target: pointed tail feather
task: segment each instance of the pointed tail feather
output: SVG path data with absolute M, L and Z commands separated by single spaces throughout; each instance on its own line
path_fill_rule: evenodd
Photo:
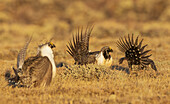
M 17 58 L 17 68 L 22 68 L 22 66 L 24 63 L 25 58 L 26 56 L 26 52 L 29 44 L 32 38 L 32 35 L 28 41 L 27 41 L 25 45 L 20 51 Z

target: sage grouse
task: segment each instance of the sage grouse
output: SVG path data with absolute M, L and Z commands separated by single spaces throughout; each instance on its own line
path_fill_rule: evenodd
M 129 33 L 127 39 L 126 36 L 123 40 L 122 36 L 117 42 L 117 46 L 121 52 L 125 53 L 125 57 L 120 58 L 119 60 L 119 64 L 122 64 L 124 60 L 127 60 L 130 71 L 132 70 L 132 65 L 138 65 L 139 69 L 143 69 L 146 68 L 147 65 L 151 65 L 151 68 L 155 70 L 156 72 L 157 70 L 157 69 L 154 63 L 154 61 L 149 58 L 152 54 L 148 55 L 146 54 L 152 50 L 145 50 L 145 48 L 147 45 L 147 44 L 143 46 L 142 47 L 143 38 L 138 44 L 138 38 L 140 36 L 137 36 L 137 38 L 135 40 L 135 42 L 133 38 L 133 33 L 131 37 L 130 38 Z
M 28 46 L 31 40 L 30 38 L 29 40 L 26 44 L 23 49 L 21 49 L 18 55 L 17 60 L 17 69 L 13 68 L 15 75 L 16 76 L 11 76 L 9 72 L 8 73 L 7 71 L 5 76 L 8 81 L 9 84 L 7 85 L 10 85 L 14 87 L 18 86 L 19 87 L 35 87 L 39 86 L 44 87 L 50 85 L 53 77 L 54 79 L 56 72 L 56 68 L 54 60 L 54 57 L 52 49 L 53 48 L 56 46 L 51 42 L 48 42 L 44 44 L 38 46 L 38 54 L 35 56 L 30 57 L 26 60 L 25 61 L 26 51 Z
M 73 40 L 68 43 L 70 45 L 67 45 L 68 50 L 67 51 L 74 59 L 75 60 L 75 64 L 81 65 L 92 64 L 96 64 L 100 65 L 111 66 L 112 62 L 112 58 L 110 54 L 110 52 L 114 52 L 113 51 L 110 47 L 106 46 L 102 47 L 100 51 L 90 52 L 89 51 L 89 41 L 91 33 L 93 29 L 93 27 L 87 27 L 84 32 L 82 27 L 80 30 L 79 27 L 77 32 L 74 36 L 73 34 Z

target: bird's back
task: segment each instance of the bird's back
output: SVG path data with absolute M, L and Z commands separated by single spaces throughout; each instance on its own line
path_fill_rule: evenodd
M 49 60 L 48 57 L 44 56 L 46 57 L 38 56 L 34 56 L 36 57 L 31 57 L 26 60 L 23 65 L 22 70 L 20 74 L 20 78 L 22 83 L 27 86 L 44 86 L 49 85 L 52 79 L 52 65 Z

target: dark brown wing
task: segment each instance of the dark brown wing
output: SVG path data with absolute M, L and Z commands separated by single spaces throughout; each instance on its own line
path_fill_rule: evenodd
M 68 50 L 67 51 L 74 59 L 76 64 L 82 64 L 80 65 L 86 64 L 88 63 L 88 59 L 89 53 L 88 55 L 89 51 L 89 41 L 90 37 L 93 27 L 89 27 L 89 28 L 87 27 L 83 33 L 83 27 L 82 29 L 78 29 L 77 33 L 75 34 L 77 35 L 73 35 L 73 41 L 70 41 L 68 46 L 67 44 L 67 46 Z
M 37 86 L 45 86 L 49 85 L 52 79 L 52 65 L 48 58 L 45 56 L 46 57 L 37 56 L 36 57 L 32 57 L 28 59 L 25 61 L 22 69 L 23 73 L 21 79 L 25 86 L 26 85 L 30 86 L 32 85 L 36 87 Z
M 93 52 L 89 52 L 88 63 L 91 64 L 92 62 L 94 65 L 97 60 L 96 59 L 96 55 L 97 55 L 101 52 L 99 51 L 95 51 Z
M 89 52 L 89 41 L 91 33 L 93 29 L 93 26 L 89 27 L 87 26 L 85 31 L 85 35 L 83 39 L 84 47 L 85 49 L 83 50 L 88 50 Z

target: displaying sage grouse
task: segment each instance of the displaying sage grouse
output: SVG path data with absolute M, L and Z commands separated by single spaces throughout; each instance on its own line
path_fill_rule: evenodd
M 75 64 L 81 65 L 92 64 L 92 63 L 95 64 L 102 65 L 111 66 L 112 62 L 112 58 L 110 54 L 109 53 L 114 51 L 109 47 L 107 46 L 102 47 L 100 51 L 90 52 L 89 51 L 89 41 L 91 33 L 93 29 L 93 27 L 87 27 L 84 32 L 82 27 L 80 30 L 79 27 L 77 32 L 74 36 L 73 34 L 73 40 L 68 43 L 70 45 L 67 45 L 68 50 L 67 51 L 74 59 L 75 60 Z
M 131 37 L 128 35 L 127 39 L 126 36 L 123 40 L 122 36 L 117 42 L 117 45 L 120 51 L 125 53 L 125 57 L 124 57 L 120 59 L 119 60 L 119 64 L 122 64 L 124 60 L 127 60 L 130 71 L 132 70 L 132 65 L 138 65 L 139 67 L 139 69 L 144 69 L 147 65 L 151 65 L 151 68 L 155 70 L 156 72 L 157 70 L 157 69 L 153 61 L 154 60 L 149 59 L 149 57 L 153 54 L 148 55 L 146 54 L 152 50 L 145 50 L 145 48 L 147 45 L 147 44 L 143 46 L 142 47 L 143 38 L 138 44 L 138 36 L 134 42 L 133 35 L 133 33 Z
M 14 88 L 15 86 L 22 87 L 33 87 L 40 86 L 42 87 L 50 85 L 50 84 L 56 73 L 56 68 L 54 60 L 54 57 L 52 49 L 53 48 L 56 46 L 51 42 L 48 42 L 44 44 L 38 46 L 38 54 L 35 56 L 30 57 L 26 60 L 25 61 L 26 51 L 28 46 L 31 40 L 31 38 L 26 44 L 23 49 L 21 49 L 18 55 L 17 60 L 17 69 L 13 68 L 15 75 L 16 76 L 11 76 L 9 72 L 8 73 L 7 71 L 5 76 L 8 81 L 9 85 L 13 86 Z

